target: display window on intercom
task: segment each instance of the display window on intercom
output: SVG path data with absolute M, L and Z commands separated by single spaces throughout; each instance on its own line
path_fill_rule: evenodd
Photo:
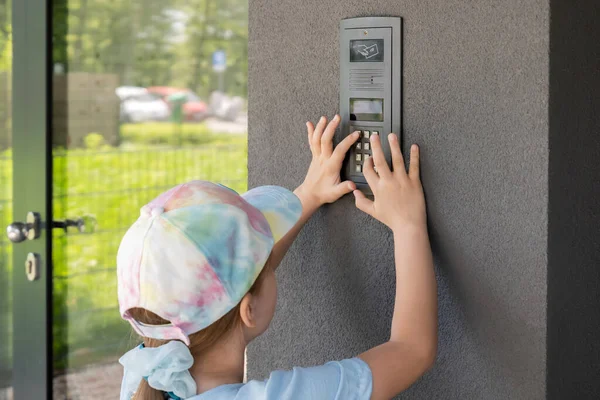
M 348 154 L 343 169 L 345 177 L 355 182 L 358 188 L 366 193 L 371 194 L 363 174 L 363 166 L 366 158 L 372 155 L 369 138 L 375 134 L 387 136 L 391 132 L 401 135 L 401 19 L 386 17 L 369 17 L 343 20 L 340 25 L 340 98 L 341 130 L 339 140 L 356 131 L 360 131 L 360 138 Z M 391 155 L 387 140 L 382 140 L 382 146 L 387 161 L 391 166 Z

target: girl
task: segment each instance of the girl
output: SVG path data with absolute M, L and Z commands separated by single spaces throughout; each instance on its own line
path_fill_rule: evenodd
M 371 136 L 372 156 L 365 163 L 364 174 L 374 194 L 374 201 L 367 199 L 350 181 L 340 182 L 340 171 L 345 154 L 359 137 L 358 132 L 348 136 L 334 150 L 332 140 L 340 119 L 336 114 L 330 124 L 323 116 L 316 127 L 307 122 L 308 138 L 313 158 L 304 181 L 293 193 L 276 186 L 259 187 L 240 195 L 224 186 L 196 180 L 173 188 L 142 208 L 140 217 L 124 236 L 118 254 L 118 294 L 121 314 L 143 338 L 143 343 L 120 358 L 124 371 L 121 400 L 180 399 L 208 400 L 257 399 L 301 399 L 346 400 L 389 399 L 407 388 L 431 366 L 435 358 L 437 342 L 437 307 L 436 284 L 426 224 L 425 202 L 419 176 L 419 150 L 415 144 L 411 148 L 409 172 L 406 171 L 396 135 L 389 136 L 394 172 L 387 167 L 378 135 Z M 333 202 L 353 190 L 358 208 L 388 226 L 394 235 L 396 272 L 396 297 L 389 341 L 352 358 L 315 367 L 273 372 L 267 380 L 243 383 L 245 347 L 267 329 L 274 313 L 276 298 L 275 270 L 305 223 L 321 205 Z

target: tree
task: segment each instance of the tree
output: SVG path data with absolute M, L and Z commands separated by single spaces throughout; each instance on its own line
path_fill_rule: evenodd
M 56 63 L 61 63 L 67 71 L 78 72 L 113 73 L 118 75 L 121 85 L 151 86 L 156 85 L 188 87 L 202 95 L 208 95 L 215 87 L 216 80 L 211 67 L 211 56 L 214 51 L 220 49 L 226 51 L 228 58 L 228 70 L 226 74 L 227 89 L 232 94 L 245 95 L 247 86 L 247 25 L 248 5 L 246 0 L 54 0 L 53 14 L 54 20 L 53 56 Z
M 11 16 L 11 0 L 0 0 L 0 71 L 8 71 L 11 67 L 12 57 Z

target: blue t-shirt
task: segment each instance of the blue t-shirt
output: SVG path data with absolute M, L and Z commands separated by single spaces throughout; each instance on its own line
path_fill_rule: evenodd
M 346 360 L 331 362 L 321 366 L 306 368 L 295 368 L 290 371 L 276 371 L 271 373 L 269 379 L 262 381 L 250 381 L 244 384 L 230 384 L 220 386 L 190 398 L 188 400 L 302 400 L 310 399 L 315 400 L 369 400 L 372 392 L 372 376 L 369 366 L 358 357 Z

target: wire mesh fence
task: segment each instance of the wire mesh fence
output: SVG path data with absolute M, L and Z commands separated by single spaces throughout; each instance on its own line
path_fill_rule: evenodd
M 86 218 L 85 232 L 53 230 L 53 362 L 55 377 L 93 366 L 112 363 L 135 343 L 128 325 L 120 319 L 117 302 L 116 255 L 121 238 L 129 226 L 138 218 L 140 208 L 162 192 L 182 182 L 197 179 L 219 182 L 239 192 L 247 189 L 247 160 L 246 135 L 213 133 L 200 123 L 184 129 L 197 131 L 197 135 L 189 134 L 194 140 L 177 139 L 178 145 L 172 145 L 160 138 L 139 138 L 143 133 L 123 141 L 120 146 L 111 146 L 95 140 L 93 135 L 88 138 L 88 147 L 73 149 L 56 148 L 53 153 L 53 180 L 52 195 L 54 220 Z M 0 152 L 0 222 L 6 226 L 12 220 L 12 173 L 11 150 Z M 3 280 L 0 295 L 5 298 L 0 311 L 3 338 L 11 338 L 10 324 L 3 321 L 11 318 L 10 283 Z M 12 269 L 11 243 L 1 234 L 0 241 L 0 276 L 9 276 Z M 11 361 L 11 339 L 2 341 L 0 359 Z M 174 135 L 184 130 L 167 123 L 161 128 L 165 133 Z M 144 128 L 143 124 L 133 128 L 124 125 L 123 130 L 134 129 L 143 132 Z M 4 387 L 10 382 L 9 370 L 4 372 Z M 59 387 L 68 388 L 66 383 Z
M 120 321 L 117 310 L 115 256 L 124 231 L 139 217 L 139 208 L 162 192 L 179 183 L 193 179 L 216 181 L 240 191 L 246 190 L 246 160 L 245 137 L 241 137 L 235 143 L 190 145 L 180 147 L 158 146 L 145 146 L 141 149 L 113 148 L 98 151 L 78 150 L 57 151 L 54 155 L 54 184 L 53 195 L 55 219 L 75 219 L 85 215 L 91 221 L 98 221 L 94 233 L 66 233 L 59 230 L 53 233 L 54 325 L 55 372 L 112 358 L 130 346 L 129 326 Z

